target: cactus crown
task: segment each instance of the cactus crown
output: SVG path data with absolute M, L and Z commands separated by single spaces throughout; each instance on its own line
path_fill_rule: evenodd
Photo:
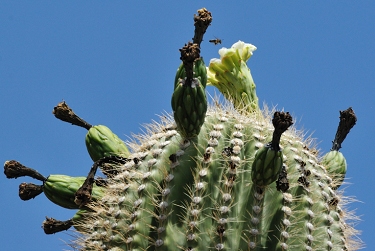
M 346 160 L 339 150 L 342 142 L 356 121 L 353 109 L 342 111 L 340 123 L 331 151 L 322 157 L 318 154 L 312 139 L 303 139 L 303 134 L 292 126 L 293 120 L 289 113 L 259 108 L 253 79 L 246 64 L 256 47 L 240 41 L 228 49 L 219 50 L 220 59 L 213 59 L 207 68 L 199 53 L 204 33 L 212 20 L 211 13 L 202 8 L 194 18 L 196 28 L 193 43 L 188 43 L 180 50 L 182 62 L 176 73 L 172 102 L 173 114 L 164 116 L 159 123 L 147 125 L 147 134 L 136 136 L 133 142 L 124 143 L 108 128 L 102 125 L 93 126 L 77 116 L 64 102 L 56 106 L 53 113 L 59 119 L 87 129 L 86 146 L 94 163 L 87 177 L 72 177 L 61 175 L 44 176 L 16 161 L 5 161 L 4 172 L 9 179 L 28 175 L 41 181 L 42 185 L 21 183 L 20 188 L 20 199 L 28 200 L 44 192 L 48 199 L 62 207 L 79 210 L 70 220 L 62 221 L 47 217 L 43 224 L 44 232 L 51 234 L 74 227 L 78 236 L 71 247 L 81 250 L 184 250 L 188 251 L 211 250 L 358 250 L 362 243 L 356 238 L 358 231 L 352 226 L 353 214 L 345 208 L 349 201 L 339 189 L 344 180 L 346 169 Z M 215 85 L 228 100 L 225 104 L 208 105 L 205 91 L 206 85 Z M 95 176 L 98 167 L 106 175 L 106 179 L 100 179 Z

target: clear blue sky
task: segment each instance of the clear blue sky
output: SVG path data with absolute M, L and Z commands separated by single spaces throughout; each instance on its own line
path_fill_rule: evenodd
M 92 124 L 105 124 L 125 140 L 134 133 L 141 133 L 141 125 L 157 118 L 157 114 L 171 111 L 170 100 L 175 72 L 179 64 L 179 48 L 193 37 L 193 15 L 200 7 L 205 7 L 213 13 L 213 22 L 206 34 L 206 41 L 202 46 L 202 55 L 208 64 L 210 58 L 218 57 L 217 50 L 221 47 L 206 42 L 216 36 L 223 40 L 223 46 L 229 47 L 239 39 L 259 47 L 249 62 L 260 101 L 290 111 L 297 119 L 297 127 L 316 137 L 322 151 L 327 152 L 331 146 L 339 119 L 339 111 L 352 106 L 358 116 L 358 122 L 344 143 L 342 150 L 348 161 L 347 176 L 351 185 L 346 186 L 346 195 L 354 196 L 360 201 L 349 205 L 362 219 L 357 228 L 363 231 L 362 238 L 369 250 L 375 250 L 374 218 L 375 198 L 374 180 L 375 106 L 375 1 L 221 1 L 159 1 L 0 1 L 0 161 L 15 159 L 45 175 L 62 173 L 74 176 L 86 176 L 92 163 L 86 151 L 84 141 L 86 130 L 59 121 L 50 113 L 57 103 L 64 100 L 81 116 Z M 73 216 L 74 211 L 62 209 L 49 202 L 43 194 L 26 203 L 18 198 L 18 185 L 22 182 L 39 182 L 26 178 L 7 180 L 3 174 L 0 178 L 2 202 L 0 208 L 0 237 L 2 250 L 35 250 L 44 251 L 69 249 L 63 240 L 70 240 L 69 231 L 47 236 L 40 227 L 45 216 L 66 220 Z

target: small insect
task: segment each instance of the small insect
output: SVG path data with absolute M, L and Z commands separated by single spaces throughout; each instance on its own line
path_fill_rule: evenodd
M 209 40 L 210 43 L 214 43 L 214 45 L 221 44 L 222 42 L 222 40 L 216 37 L 215 36 L 216 39 Z

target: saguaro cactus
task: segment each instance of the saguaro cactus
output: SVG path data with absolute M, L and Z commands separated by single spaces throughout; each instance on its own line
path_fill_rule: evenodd
M 23 183 L 20 187 L 20 197 L 25 200 L 44 192 L 51 201 L 61 206 L 78 210 L 71 219 L 64 221 L 47 218 L 43 224 L 45 232 L 49 234 L 74 227 L 79 235 L 71 246 L 81 250 L 184 250 L 188 251 L 225 250 L 358 250 L 362 244 L 356 237 L 358 233 L 352 226 L 353 214 L 346 209 L 347 200 L 339 188 L 343 181 L 346 171 L 346 160 L 339 151 L 342 142 L 357 120 L 352 109 L 341 112 L 340 123 L 332 151 L 322 158 L 315 148 L 312 139 L 303 139 L 303 133 L 292 127 L 293 120 L 289 112 L 263 110 L 259 108 L 254 82 L 246 63 L 256 49 L 253 45 L 239 41 L 228 49 L 224 48 L 219 51 L 220 59 L 212 59 L 207 69 L 200 55 L 200 45 L 205 31 L 211 22 L 211 13 L 202 8 L 194 19 L 196 28 L 193 41 L 180 50 L 182 63 L 176 74 L 172 99 L 173 115 L 162 118 L 161 123 L 148 125 L 148 134 L 137 137 L 138 142 L 125 144 L 107 128 L 102 126 L 93 127 L 79 117 L 64 103 L 55 107 L 54 114 L 62 120 L 82 126 L 89 130 L 86 139 L 88 151 L 94 162 L 86 178 L 52 175 L 47 178 L 15 161 L 5 161 L 4 172 L 8 178 L 30 176 L 43 182 L 41 186 Z M 216 86 L 229 101 L 223 104 L 207 105 L 205 90 L 206 84 Z M 107 179 L 95 179 L 96 168 L 101 168 Z

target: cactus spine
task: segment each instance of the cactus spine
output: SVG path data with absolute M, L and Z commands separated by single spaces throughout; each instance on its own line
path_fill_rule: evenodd
M 130 143 L 126 146 L 109 132 L 105 130 L 110 137 L 103 138 L 94 136 L 88 151 L 94 162 L 86 179 L 52 175 L 48 179 L 14 161 L 7 161 L 4 166 L 4 172 L 9 179 L 27 175 L 43 181 L 44 191 L 50 200 L 65 207 L 79 209 L 71 219 L 62 222 L 48 217 L 44 223 L 45 232 L 49 234 L 68 229 L 73 226 L 80 234 L 73 245 L 80 250 L 184 250 L 188 251 L 217 250 L 358 250 L 362 244 L 355 238 L 357 232 L 350 223 L 352 214 L 345 209 L 346 199 L 338 188 L 342 182 L 346 171 L 346 160 L 338 151 L 345 136 L 337 137 L 334 142 L 335 148 L 321 160 L 311 139 L 303 139 L 303 133 L 291 127 L 293 120 L 287 112 L 259 110 L 254 81 L 246 64 L 256 47 L 242 42 L 235 43 L 230 49 L 220 49 L 221 59 L 212 59 L 207 70 L 199 53 L 189 53 L 199 51 L 204 33 L 211 21 L 211 13 L 202 8 L 194 18 L 196 28 L 193 42 L 180 50 L 193 57 L 181 57 L 183 62 L 176 73 L 172 98 L 173 115 L 164 117 L 160 123 L 149 125 L 148 134 L 138 136 L 138 143 Z M 206 83 L 217 87 L 230 102 L 208 107 L 205 92 Z M 32 198 L 43 191 L 37 185 L 22 185 L 22 198 Z M 101 168 L 108 179 L 95 182 L 94 176 L 97 168 Z M 90 131 L 92 126 L 85 122 L 68 109 L 68 114 Z M 64 115 L 62 120 L 73 123 Z

